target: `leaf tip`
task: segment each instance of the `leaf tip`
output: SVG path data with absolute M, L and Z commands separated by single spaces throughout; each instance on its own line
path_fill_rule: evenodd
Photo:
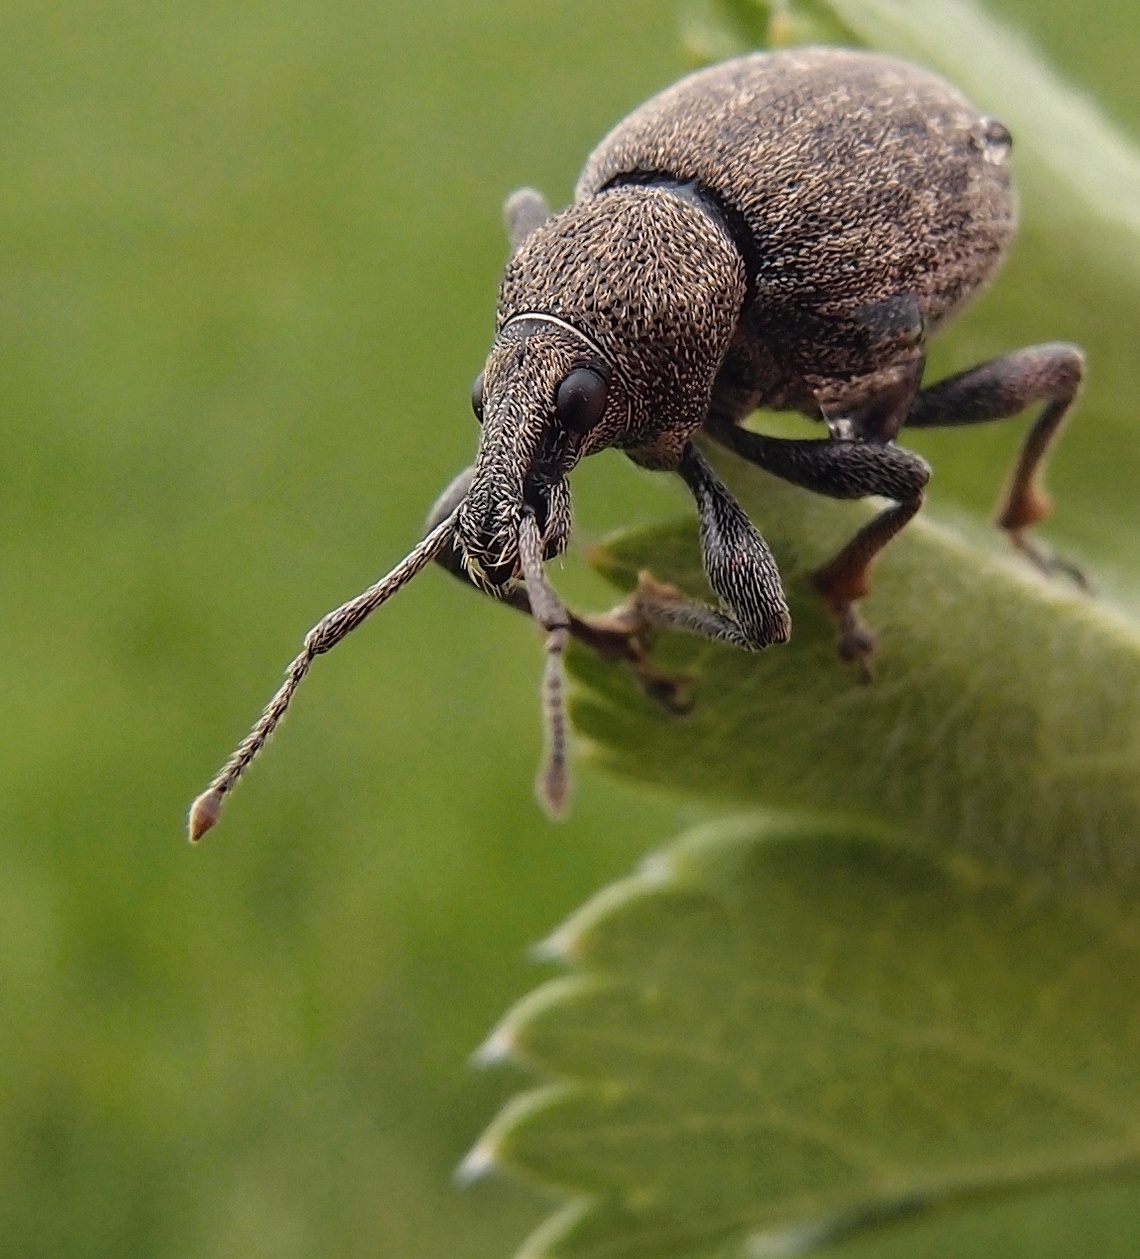
M 565 924 L 547 937 L 531 947 L 530 955 L 534 961 L 566 964 L 575 960 L 578 940 L 577 933 Z
M 464 1187 L 471 1185 L 484 1179 L 494 1171 L 498 1162 L 496 1149 L 492 1143 L 485 1139 L 474 1146 L 454 1171 L 454 1179 L 457 1184 Z
M 516 1062 L 519 1060 L 517 1043 L 512 1029 L 502 1023 L 471 1055 L 471 1063 L 478 1067 L 488 1067 Z
M 675 864 L 671 855 L 663 850 L 650 854 L 639 864 L 638 873 L 640 880 L 645 883 L 658 886 L 672 882 L 676 875 Z
M 757 1233 L 747 1238 L 743 1250 L 746 1259 L 794 1259 L 815 1250 L 827 1240 L 832 1231 L 830 1227 L 814 1222 L 782 1231 Z

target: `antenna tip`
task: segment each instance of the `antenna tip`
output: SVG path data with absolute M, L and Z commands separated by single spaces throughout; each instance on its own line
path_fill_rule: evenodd
M 570 799 L 572 792 L 572 781 L 566 764 L 562 762 L 545 766 L 536 783 L 536 796 L 545 813 L 554 821 L 564 821 L 568 813 Z
M 224 798 L 224 793 L 216 787 L 207 790 L 194 801 L 190 809 L 188 826 L 190 843 L 196 843 L 216 824 L 219 819 Z

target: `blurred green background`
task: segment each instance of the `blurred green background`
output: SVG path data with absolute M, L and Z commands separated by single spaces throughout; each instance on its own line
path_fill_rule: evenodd
M 199 851 L 182 840 L 185 808 L 261 708 L 308 625 L 404 554 L 439 488 L 470 459 L 477 438 L 467 393 L 488 343 L 503 244 L 498 206 L 511 188 L 532 182 L 562 204 L 590 147 L 624 112 L 685 69 L 673 3 L 529 0 L 362 4 L 349 0 L 153 4 L 47 0 L 0 11 L 0 515 L 0 774 L 0 1256 L 38 1257 L 497 1256 L 508 1254 L 544 1208 L 514 1185 L 452 1186 L 451 1171 L 516 1080 L 472 1072 L 466 1060 L 500 1012 L 540 976 L 524 954 L 561 916 L 676 827 L 676 808 L 583 771 L 571 822 L 551 826 L 533 803 L 540 656 L 531 627 L 431 571 L 315 670 L 283 732 Z M 1140 134 L 1140 29 L 1133 1 L 1006 0 L 999 6 L 1135 135 Z M 1106 479 L 1103 516 L 1094 490 L 1107 469 L 1136 465 L 1135 402 L 1103 394 L 1103 424 L 1074 429 L 1053 487 L 1075 504 L 1056 529 L 1108 562 L 1140 540 L 1131 478 Z M 581 536 L 686 509 L 677 488 L 605 455 L 575 474 Z M 945 354 L 955 362 L 1020 341 L 1078 334 L 1040 312 L 1015 263 L 982 337 L 967 323 Z M 938 466 L 945 502 L 988 503 L 1016 434 L 993 431 Z M 609 597 L 572 557 L 563 589 L 596 606 Z M 1118 341 L 1136 336 L 1110 304 L 1082 314 Z

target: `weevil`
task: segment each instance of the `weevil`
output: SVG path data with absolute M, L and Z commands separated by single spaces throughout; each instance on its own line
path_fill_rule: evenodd
M 516 192 L 504 207 L 511 252 L 500 287 L 494 341 L 471 398 L 481 429 L 475 462 L 449 485 L 430 514 L 424 539 L 384 579 L 316 624 L 264 714 L 190 811 L 193 840 L 215 824 L 225 797 L 271 735 L 315 657 L 328 650 L 434 559 L 470 585 L 533 616 L 546 633 L 545 699 L 547 751 L 538 792 L 552 813 L 563 811 L 569 788 L 561 660 L 570 637 L 630 664 L 646 688 L 669 706 L 678 702 L 671 679 L 656 674 L 646 654 L 647 631 L 675 627 L 753 651 L 787 640 L 791 624 L 777 566 L 764 540 L 695 445 L 698 434 L 806 490 L 839 500 L 878 496 L 890 501 L 813 578 L 837 625 L 839 655 L 865 669 L 875 638 L 858 613 L 873 558 L 919 511 L 931 468 L 896 442 L 901 429 L 967 425 L 1008 418 L 1040 403 L 998 506 L 997 523 L 1028 558 L 1044 570 L 1082 575 L 1027 534 L 1050 510 L 1040 473 L 1082 382 L 1085 358 L 1075 345 L 1052 343 L 1020 349 L 924 387 L 925 342 L 991 281 L 1017 226 L 1008 129 L 977 111 L 954 87 L 922 68 L 879 54 L 820 47 L 750 55 L 693 74 L 643 104 L 616 126 L 587 159 L 571 205 L 554 215 L 534 190 Z M 543 565 L 567 547 L 572 523 L 568 475 L 582 458 L 612 446 L 643 468 L 679 474 L 695 499 L 704 567 L 718 607 L 694 601 L 645 574 L 629 601 L 604 618 L 569 613 L 544 576 Z M 826 429 L 820 439 L 782 439 L 750 430 L 742 422 L 757 408 L 801 412 Z

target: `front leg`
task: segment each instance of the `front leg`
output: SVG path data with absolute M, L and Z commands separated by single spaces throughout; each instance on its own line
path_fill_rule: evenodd
M 585 622 L 586 630 L 601 630 L 605 635 L 627 634 L 629 641 L 644 645 L 644 630 L 655 627 L 684 631 L 750 651 L 787 641 L 791 622 L 777 567 L 766 542 L 693 444 L 686 443 L 677 470 L 692 491 L 698 510 L 702 556 L 707 579 L 724 606 L 715 609 L 642 572 L 636 588 L 626 601 L 607 616 Z M 681 704 L 665 699 L 666 706 L 676 711 L 686 711 L 688 696 L 674 689 L 671 696 L 682 700 Z M 645 686 L 652 696 L 663 699 L 653 686 Z M 675 689 L 678 680 L 666 679 Z
M 713 609 L 643 575 L 633 596 L 612 613 L 591 619 L 570 615 L 570 634 L 603 656 L 628 662 L 651 693 L 669 705 L 667 694 L 671 680 L 653 673 L 645 657 L 644 633 L 653 626 L 681 629 L 752 650 L 788 640 L 790 619 L 776 564 L 763 538 L 694 446 L 688 444 L 678 470 L 693 493 L 698 508 L 703 559 L 710 585 L 724 603 L 727 611 Z M 428 515 L 427 529 L 456 509 L 470 485 L 472 469 L 465 470 L 447 487 Z M 467 572 L 462 554 L 452 542 L 437 555 L 437 563 L 466 584 L 478 589 Z M 498 598 L 530 616 L 532 608 L 524 586 L 509 586 Z
M 681 629 L 751 650 L 786 641 L 790 633 L 790 617 L 776 565 L 766 542 L 696 448 L 690 442 L 685 448 L 678 470 L 693 494 L 698 509 L 702 555 L 708 582 L 725 607 L 721 610 L 690 600 L 671 588 L 643 579 L 630 604 L 651 623 Z

